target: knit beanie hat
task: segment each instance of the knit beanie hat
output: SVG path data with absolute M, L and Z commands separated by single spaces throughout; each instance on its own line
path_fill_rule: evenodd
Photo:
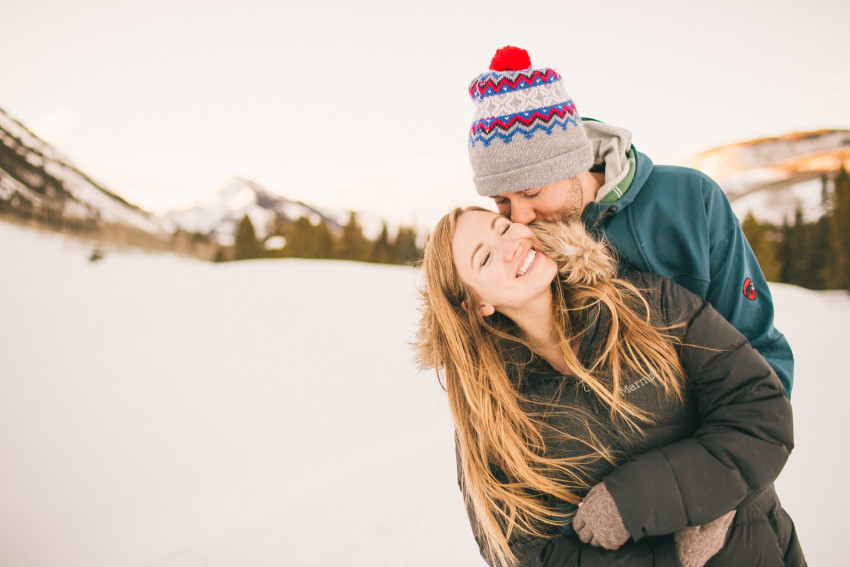
M 490 64 L 490 70 L 472 81 L 469 91 L 475 106 L 475 114 L 469 136 L 468 150 L 477 192 L 484 196 L 493 196 L 530 189 L 573 177 L 590 169 L 593 164 L 593 151 L 574 103 L 566 93 L 560 76 L 555 70 L 547 68 L 532 69 L 528 52 L 517 47 L 507 46 L 497 51 Z

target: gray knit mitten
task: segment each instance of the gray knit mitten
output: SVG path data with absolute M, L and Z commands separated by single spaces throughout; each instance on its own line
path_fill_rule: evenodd
M 704 525 L 683 528 L 674 534 L 677 555 L 683 567 L 703 567 L 707 561 L 713 557 L 724 545 L 727 534 L 735 515 L 735 509 L 717 519 Z
M 582 542 L 609 550 L 617 549 L 623 545 L 630 537 L 623 524 L 621 516 L 612 497 L 608 491 L 604 483 L 599 483 L 589 491 L 573 520 L 573 526 Z

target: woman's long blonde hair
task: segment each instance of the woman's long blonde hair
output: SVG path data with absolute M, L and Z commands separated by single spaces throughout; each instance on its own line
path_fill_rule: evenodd
M 569 517 L 554 502 L 578 503 L 590 487 L 587 466 L 601 458 L 614 463 L 612 449 L 595 437 L 587 419 L 583 431 L 556 433 L 586 448 L 586 454 L 561 457 L 548 456 L 545 439 L 552 437 L 544 417 L 558 411 L 557 406 L 539 410 L 525 400 L 507 367 L 524 363 L 505 353 L 529 352 L 517 346 L 528 347 L 511 321 L 498 314 L 485 318 L 479 314 L 479 303 L 471 289 L 460 280 L 452 257 L 452 242 L 459 217 L 468 210 L 487 210 L 473 207 L 453 211 L 438 222 L 426 246 L 423 259 L 424 281 L 421 287 L 422 316 L 416 342 L 417 358 L 422 368 L 434 368 L 443 376 L 456 431 L 461 483 L 472 508 L 476 532 L 481 536 L 491 564 L 510 566 L 517 560 L 509 545 L 512 535 L 547 537 Z M 560 274 L 552 283 L 556 336 L 565 364 L 585 389 L 608 407 L 613 422 L 626 429 L 639 430 L 641 423 L 650 423 L 653 417 L 622 398 L 621 387 L 634 375 L 653 380 L 667 396 L 682 400 L 682 369 L 669 330 L 653 327 L 650 307 L 635 285 L 616 277 L 617 265 L 603 244 L 590 237 L 581 224 L 547 223 L 534 226 L 539 250 L 556 261 Z M 583 364 L 573 348 L 601 317 L 606 332 L 593 348 L 592 360 Z

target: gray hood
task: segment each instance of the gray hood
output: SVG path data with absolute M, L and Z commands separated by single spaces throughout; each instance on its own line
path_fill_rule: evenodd
M 598 191 L 595 201 L 600 201 L 628 176 L 629 170 L 629 160 L 628 153 L 631 147 L 632 135 L 629 130 L 593 120 L 584 120 L 582 123 L 586 133 L 592 144 L 594 156 L 594 165 L 605 164 L 605 181 Z

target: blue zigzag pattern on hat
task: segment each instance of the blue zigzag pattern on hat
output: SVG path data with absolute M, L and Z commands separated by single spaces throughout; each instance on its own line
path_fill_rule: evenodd
M 471 83 L 469 90 L 470 95 L 474 100 L 489 96 L 493 96 L 507 92 L 526 89 L 559 81 L 561 77 L 554 69 L 536 69 L 525 71 L 519 71 L 513 76 L 502 73 L 494 72 L 483 74 Z
M 488 134 L 478 133 L 470 136 L 469 143 L 474 147 L 476 143 L 481 143 L 487 148 L 496 138 L 500 139 L 506 143 L 510 143 L 513 137 L 518 134 L 522 134 L 527 139 L 533 138 L 534 134 L 541 131 L 548 135 L 552 134 L 553 130 L 557 127 L 565 131 L 571 125 L 575 127 L 580 126 L 580 118 L 577 115 L 573 116 L 565 116 L 562 118 L 556 118 L 545 124 L 538 121 L 532 126 L 526 127 L 523 125 L 515 125 L 507 131 L 495 130 Z
M 539 121 L 547 123 L 556 116 L 562 118 L 568 113 L 573 115 L 577 113 L 576 107 L 571 99 L 558 104 L 526 111 L 495 117 L 484 118 L 474 122 L 471 127 L 471 134 L 476 135 L 480 130 L 487 134 L 497 128 L 507 131 L 511 128 L 518 122 L 522 123 L 524 126 L 529 127 L 535 122 Z

